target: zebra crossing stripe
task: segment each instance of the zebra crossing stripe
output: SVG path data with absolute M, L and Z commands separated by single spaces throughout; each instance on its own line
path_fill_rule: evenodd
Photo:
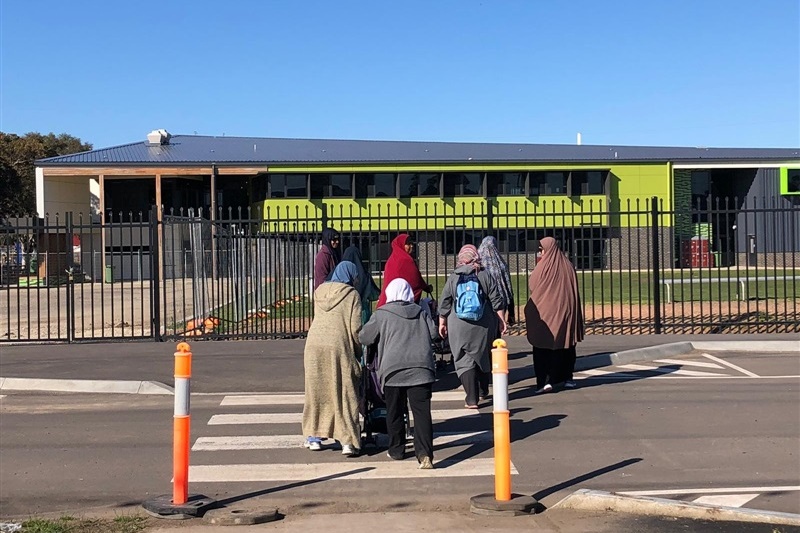
M 297 435 L 279 435 L 265 436 L 255 435 L 253 436 L 236 436 L 202 437 L 198 438 L 192 447 L 192 451 L 218 451 L 241 450 L 290 449 L 301 447 L 305 441 L 304 437 Z M 488 431 L 480 432 L 443 432 L 434 434 L 434 445 L 450 444 L 455 446 L 492 442 L 494 436 Z M 387 442 L 378 444 L 388 446 L 388 437 L 386 437 Z M 385 435 L 376 435 L 380 439 Z
M 289 424 L 302 423 L 302 413 L 250 413 L 246 414 L 220 414 L 214 415 L 208 420 L 208 425 L 235 425 L 258 424 Z M 487 417 L 491 416 L 491 412 L 483 413 L 463 409 L 456 409 L 452 410 L 431 410 L 432 419 L 438 421 L 467 418 L 477 418 L 483 415 Z
M 581 371 L 576 377 L 576 379 L 586 379 L 609 378 L 615 379 L 634 378 L 639 378 L 642 377 L 634 374 L 617 372 L 594 369 L 588 369 L 590 370 Z
M 634 491 L 618 491 L 617 494 L 632 496 L 658 496 L 710 494 L 726 494 L 749 493 L 780 492 L 789 492 L 800 491 L 800 485 L 795 486 L 771 486 L 749 487 L 708 488 L 687 488 L 656 490 Z
M 655 360 L 654 363 L 659 363 L 664 364 L 684 366 L 694 366 L 706 368 L 723 369 L 724 367 L 715 363 L 712 363 L 700 361 L 689 361 L 670 359 L 661 359 L 659 360 Z
M 705 504 L 709 505 L 739 508 L 760 495 L 757 493 L 743 494 L 708 495 L 706 495 L 693 500 L 693 503 Z
M 260 395 L 228 395 L 223 398 L 220 404 L 222 406 L 237 406 L 260 405 L 303 405 L 304 401 L 304 394 L 262 394 Z
M 727 375 L 723 374 L 708 372 L 703 372 L 687 370 L 677 370 L 668 368 L 652 367 L 644 365 L 632 364 L 620 365 L 619 368 L 630 370 L 646 371 L 655 373 L 675 375 L 679 375 L 697 377 L 727 377 Z
M 303 405 L 304 401 L 304 393 L 292 393 L 290 394 L 266 394 L 244 395 L 226 395 L 222 400 L 220 406 L 247 406 L 270 405 Z M 432 402 L 445 401 L 463 401 L 465 398 L 465 393 L 459 389 L 454 391 L 438 391 L 433 393 L 432 398 Z
M 490 458 L 477 458 L 457 461 L 448 460 L 434 461 L 434 470 L 420 470 L 413 459 L 402 461 L 363 462 L 355 459 L 332 463 L 292 464 L 243 464 L 221 465 L 191 465 L 189 469 L 189 481 L 194 483 L 239 482 L 306 481 L 310 481 L 321 478 L 349 480 L 367 480 L 399 478 L 461 477 L 494 476 L 494 460 Z M 519 475 L 513 463 L 510 470 L 513 475 Z

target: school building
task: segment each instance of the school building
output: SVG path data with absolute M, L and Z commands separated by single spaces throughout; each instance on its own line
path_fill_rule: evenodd
M 37 210 L 40 218 L 70 211 L 98 223 L 150 217 L 152 205 L 164 206 L 155 216 L 199 216 L 216 225 L 238 218 L 264 221 L 255 231 L 286 236 L 316 234 L 327 223 L 359 243 L 370 261 L 379 265 L 388 254 L 392 235 L 407 230 L 415 234 L 426 262 L 422 270 L 438 270 L 460 245 L 494 234 L 503 250 L 518 257 L 535 253 L 538 239 L 546 234 L 557 235 L 579 268 L 631 268 L 631 254 L 645 253 L 651 244 L 651 198 L 658 198 L 659 226 L 673 229 L 663 233 L 663 266 L 736 266 L 746 254 L 764 252 L 796 265 L 800 247 L 800 148 L 718 148 L 335 140 L 172 135 L 160 129 L 128 144 L 36 161 Z M 112 242 L 111 228 L 96 233 L 94 246 L 100 250 L 146 254 L 152 245 L 146 232 L 134 242 Z M 780 210 L 780 217 L 760 220 L 761 211 Z

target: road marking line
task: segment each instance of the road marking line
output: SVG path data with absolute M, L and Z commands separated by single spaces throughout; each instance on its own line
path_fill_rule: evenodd
M 753 377 L 759 377 L 758 375 L 726 361 L 706 353 L 703 353 L 702 356 L 717 362 L 728 367 L 738 371 L 748 376 Z
M 248 414 L 222 414 L 214 415 L 208 420 L 208 425 L 245 424 L 279 424 L 302 423 L 302 413 L 250 413 Z M 476 418 L 482 415 L 491 416 L 491 412 L 482 413 L 464 409 L 459 409 L 455 410 L 431 410 L 432 420 L 442 421 L 446 420 L 468 418 L 472 417 Z
M 741 494 L 713 495 L 702 496 L 694 500 L 693 503 L 698 503 L 716 506 L 733 507 L 737 508 L 741 507 L 758 496 L 758 493 L 745 493 Z
M 717 364 L 699 361 L 689 361 L 670 359 L 660 359 L 653 362 L 660 363 L 672 365 L 687 366 L 695 366 L 707 368 L 711 368 L 720 369 L 725 368 Z
M 773 487 L 751 487 L 717 488 L 693 488 L 660 490 L 638 491 L 631 491 L 617 492 L 617 494 L 632 496 L 654 496 L 706 494 L 723 494 L 746 493 L 785 492 L 800 491 L 800 486 L 775 486 Z
M 578 375 L 576 379 L 610 378 L 614 379 L 633 378 L 641 378 L 641 376 L 635 374 L 618 372 L 593 369 L 581 371 L 578 373 L 586 375 Z
M 710 377 L 725 376 L 725 374 L 684 370 L 677 370 L 658 367 L 652 367 L 644 365 L 629 364 L 627 365 L 620 365 L 619 368 L 652 372 L 662 374 L 666 374 L 699 377 Z
M 197 438 L 191 451 L 253 450 L 274 449 L 289 449 L 302 447 L 305 438 L 299 435 L 275 435 L 271 436 L 237 436 L 203 437 Z M 480 443 L 488 443 L 493 441 L 493 434 L 487 430 L 480 432 L 443 432 L 434 434 L 434 445 L 452 444 L 457 445 L 466 445 Z M 380 439 L 385 435 L 375 435 Z M 388 436 L 387 442 L 382 444 L 388 445 Z
M 274 405 L 304 405 L 304 393 L 291 393 L 289 394 L 265 394 L 243 395 L 226 395 L 222 400 L 220 404 L 222 406 Z M 432 396 L 432 401 L 463 401 L 465 397 L 465 393 L 459 389 L 454 391 L 446 391 L 434 392 Z
M 294 464 L 244 464 L 222 465 L 193 465 L 189 467 L 189 482 L 259 482 L 282 481 L 309 481 L 333 476 L 334 480 L 366 480 L 398 478 L 465 477 L 494 475 L 494 458 L 478 458 L 459 461 L 442 460 L 434 463 L 435 468 L 431 470 L 419 470 L 415 461 L 411 460 L 402 461 L 362 462 L 356 459 L 334 463 Z M 512 462 L 511 473 L 517 476 L 518 472 Z

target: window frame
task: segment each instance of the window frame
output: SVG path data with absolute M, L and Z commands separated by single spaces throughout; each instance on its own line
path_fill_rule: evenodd
M 593 195 L 608 195 L 608 182 L 610 174 L 610 170 L 606 169 L 587 169 L 585 170 L 576 170 L 570 171 L 568 188 L 570 196 L 575 197 Z M 583 192 L 582 187 L 579 189 L 576 188 L 584 184 L 588 190 L 589 178 L 590 173 L 598 173 L 602 174 L 602 191 L 598 193 L 596 192 Z M 578 183 L 576 183 L 576 175 L 586 175 L 586 180 Z
M 398 196 L 398 177 L 397 173 L 391 172 L 365 172 L 363 173 L 354 173 L 354 184 L 353 191 L 355 199 L 380 199 L 396 199 Z M 393 192 L 391 195 L 383 196 L 377 196 L 375 193 L 375 187 L 374 178 L 379 175 L 384 176 L 391 176 L 393 180 Z M 366 180 L 368 176 L 371 178 L 372 183 L 368 182 L 365 184 L 360 186 L 359 184 Z M 364 187 L 365 193 L 363 196 L 359 194 L 360 187 Z M 370 191 L 370 187 L 373 187 L 372 191 Z
M 486 172 L 443 172 L 441 178 L 441 190 L 442 198 L 471 197 L 486 197 Z M 447 192 L 447 180 L 448 176 L 463 176 L 465 175 L 477 175 L 480 181 L 479 188 L 479 192 L 475 194 L 465 194 L 463 182 L 456 185 L 456 193 L 450 196 Z
M 355 173 L 351 172 L 323 172 L 321 173 L 313 173 L 309 174 L 308 187 L 308 198 L 317 200 L 320 199 L 355 199 Z M 345 176 L 349 176 L 350 190 L 348 195 L 336 195 L 332 194 L 333 190 L 333 186 L 331 178 L 334 176 Z M 327 177 L 326 181 L 322 186 L 322 193 L 319 197 L 314 193 L 312 185 L 314 178 L 318 180 L 323 177 Z
M 484 179 L 485 183 L 484 185 L 485 195 L 488 198 L 506 196 L 527 196 L 529 171 L 506 171 L 504 172 L 487 172 Z M 500 189 L 496 194 L 492 194 L 490 183 L 491 178 L 494 176 L 505 176 L 510 174 L 517 174 L 522 176 L 522 183 L 521 192 L 517 193 L 513 193 L 507 192 L 507 187 L 508 183 L 504 180 L 499 182 L 498 185 Z
M 266 196 L 265 200 L 280 200 L 303 199 L 309 198 L 310 192 L 309 173 L 292 173 L 278 172 L 276 173 L 270 173 L 266 174 L 267 187 L 266 188 Z M 305 179 L 305 194 L 301 196 L 290 196 L 288 193 L 289 188 L 288 177 L 298 177 L 302 175 Z M 273 179 L 280 176 L 284 179 L 282 188 L 283 192 L 283 196 L 274 196 L 273 193 L 274 188 Z
M 443 198 L 443 172 L 399 172 L 395 174 L 396 186 L 396 192 L 397 198 L 403 199 L 414 198 Z M 401 187 L 401 181 L 403 176 L 436 176 L 438 192 L 435 194 L 423 194 L 422 189 L 424 184 L 421 178 L 416 185 L 416 194 L 407 195 L 403 194 Z
M 555 170 L 542 170 L 538 171 L 530 171 L 528 177 L 528 197 L 557 196 L 569 196 L 570 188 L 570 177 L 571 171 Z M 561 174 L 564 179 L 564 192 L 551 192 L 547 178 L 548 174 Z M 534 193 L 534 178 L 541 176 L 543 180 L 541 185 L 537 189 L 538 192 Z M 541 193 L 541 186 L 544 186 L 545 192 Z

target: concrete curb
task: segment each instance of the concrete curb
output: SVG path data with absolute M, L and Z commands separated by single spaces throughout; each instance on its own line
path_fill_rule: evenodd
M 170 395 L 174 392 L 172 388 L 160 382 L 148 381 L 122 381 L 100 380 L 56 379 L 22 378 L 0 378 L 0 390 L 9 391 L 40 391 L 63 392 L 98 393 L 136 394 L 159 395 Z
M 557 503 L 553 508 L 557 508 L 590 511 L 614 511 L 642 515 L 710 520 L 746 522 L 781 525 L 800 526 L 800 515 L 796 514 L 757 510 L 755 509 L 717 506 L 650 497 L 637 497 L 623 496 L 609 492 L 585 489 L 580 489 Z
M 780 341 L 688 341 L 665 344 L 623 351 L 614 353 L 598 354 L 576 358 L 575 371 L 582 371 L 607 366 L 626 364 L 638 361 L 650 361 L 662 358 L 684 355 L 697 350 L 710 351 L 768 352 L 783 353 L 800 353 L 800 341 Z
M 800 353 L 800 335 L 797 341 L 788 340 L 762 341 L 692 341 L 691 343 L 695 350 L 714 351 L 774 352 L 781 353 Z

